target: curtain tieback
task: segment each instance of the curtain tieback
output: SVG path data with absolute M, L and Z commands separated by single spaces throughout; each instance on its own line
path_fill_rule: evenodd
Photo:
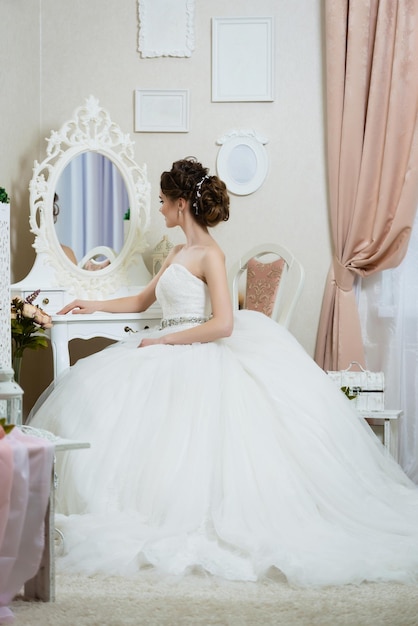
M 342 290 L 347 292 L 352 290 L 354 282 L 355 277 L 355 273 L 351 270 L 345 266 L 341 264 L 339 260 L 335 256 L 333 260 L 333 265 L 335 280 L 338 287 Z

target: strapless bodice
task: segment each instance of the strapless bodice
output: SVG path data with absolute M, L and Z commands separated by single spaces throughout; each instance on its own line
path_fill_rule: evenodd
M 183 317 L 201 319 L 208 318 L 211 313 L 211 305 L 208 287 L 203 281 L 194 275 L 185 267 L 179 264 L 171 264 L 166 270 L 160 278 L 156 288 L 156 293 L 157 299 L 162 309 L 163 317 L 166 320 L 182 318 Z

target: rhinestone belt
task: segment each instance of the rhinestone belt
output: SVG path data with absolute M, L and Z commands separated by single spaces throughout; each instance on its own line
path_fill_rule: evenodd
M 185 324 L 202 324 L 209 320 L 205 317 L 189 316 L 182 316 L 177 318 L 165 318 L 161 320 L 160 326 L 160 330 L 173 326 Z

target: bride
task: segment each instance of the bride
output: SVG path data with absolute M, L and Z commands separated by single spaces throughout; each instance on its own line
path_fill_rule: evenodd
M 247 311 L 232 312 L 223 254 L 208 229 L 229 217 L 229 200 L 224 183 L 192 158 L 175 162 L 161 177 L 160 210 L 169 229 L 178 226 L 185 232 L 186 244 L 173 248 L 158 274 L 139 295 L 105 301 L 74 301 L 62 309 L 61 314 L 143 311 L 158 299 L 164 313 L 160 328 L 145 331 L 78 362 L 60 380 L 36 412 L 30 424 L 66 438 L 91 442 L 91 449 L 64 455 L 59 471 L 58 524 L 65 536 L 67 551 L 58 563 L 68 570 L 129 575 L 151 565 L 173 575 L 202 570 L 227 579 L 253 581 L 278 570 L 294 585 L 356 584 L 365 581 L 416 581 L 418 577 L 418 492 L 345 397 L 287 330 L 261 313 Z

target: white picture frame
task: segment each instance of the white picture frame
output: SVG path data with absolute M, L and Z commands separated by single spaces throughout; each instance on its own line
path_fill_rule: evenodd
M 190 57 L 195 47 L 194 28 L 194 10 L 195 0 L 149 0 L 138 0 L 138 20 L 139 24 L 138 37 L 138 50 L 142 58 L 163 57 L 167 56 L 176 57 Z
M 273 41 L 274 37 L 273 28 L 273 17 L 213 17 L 212 22 L 212 102 L 253 101 L 274 101 L 273 71 Z
M 189 89 L 169 90 L 160 90 L 140 89 L 135 91 L 135 119 L 134 128 L 135 132 L 175 132 L 180 133 L 189 131 Z

